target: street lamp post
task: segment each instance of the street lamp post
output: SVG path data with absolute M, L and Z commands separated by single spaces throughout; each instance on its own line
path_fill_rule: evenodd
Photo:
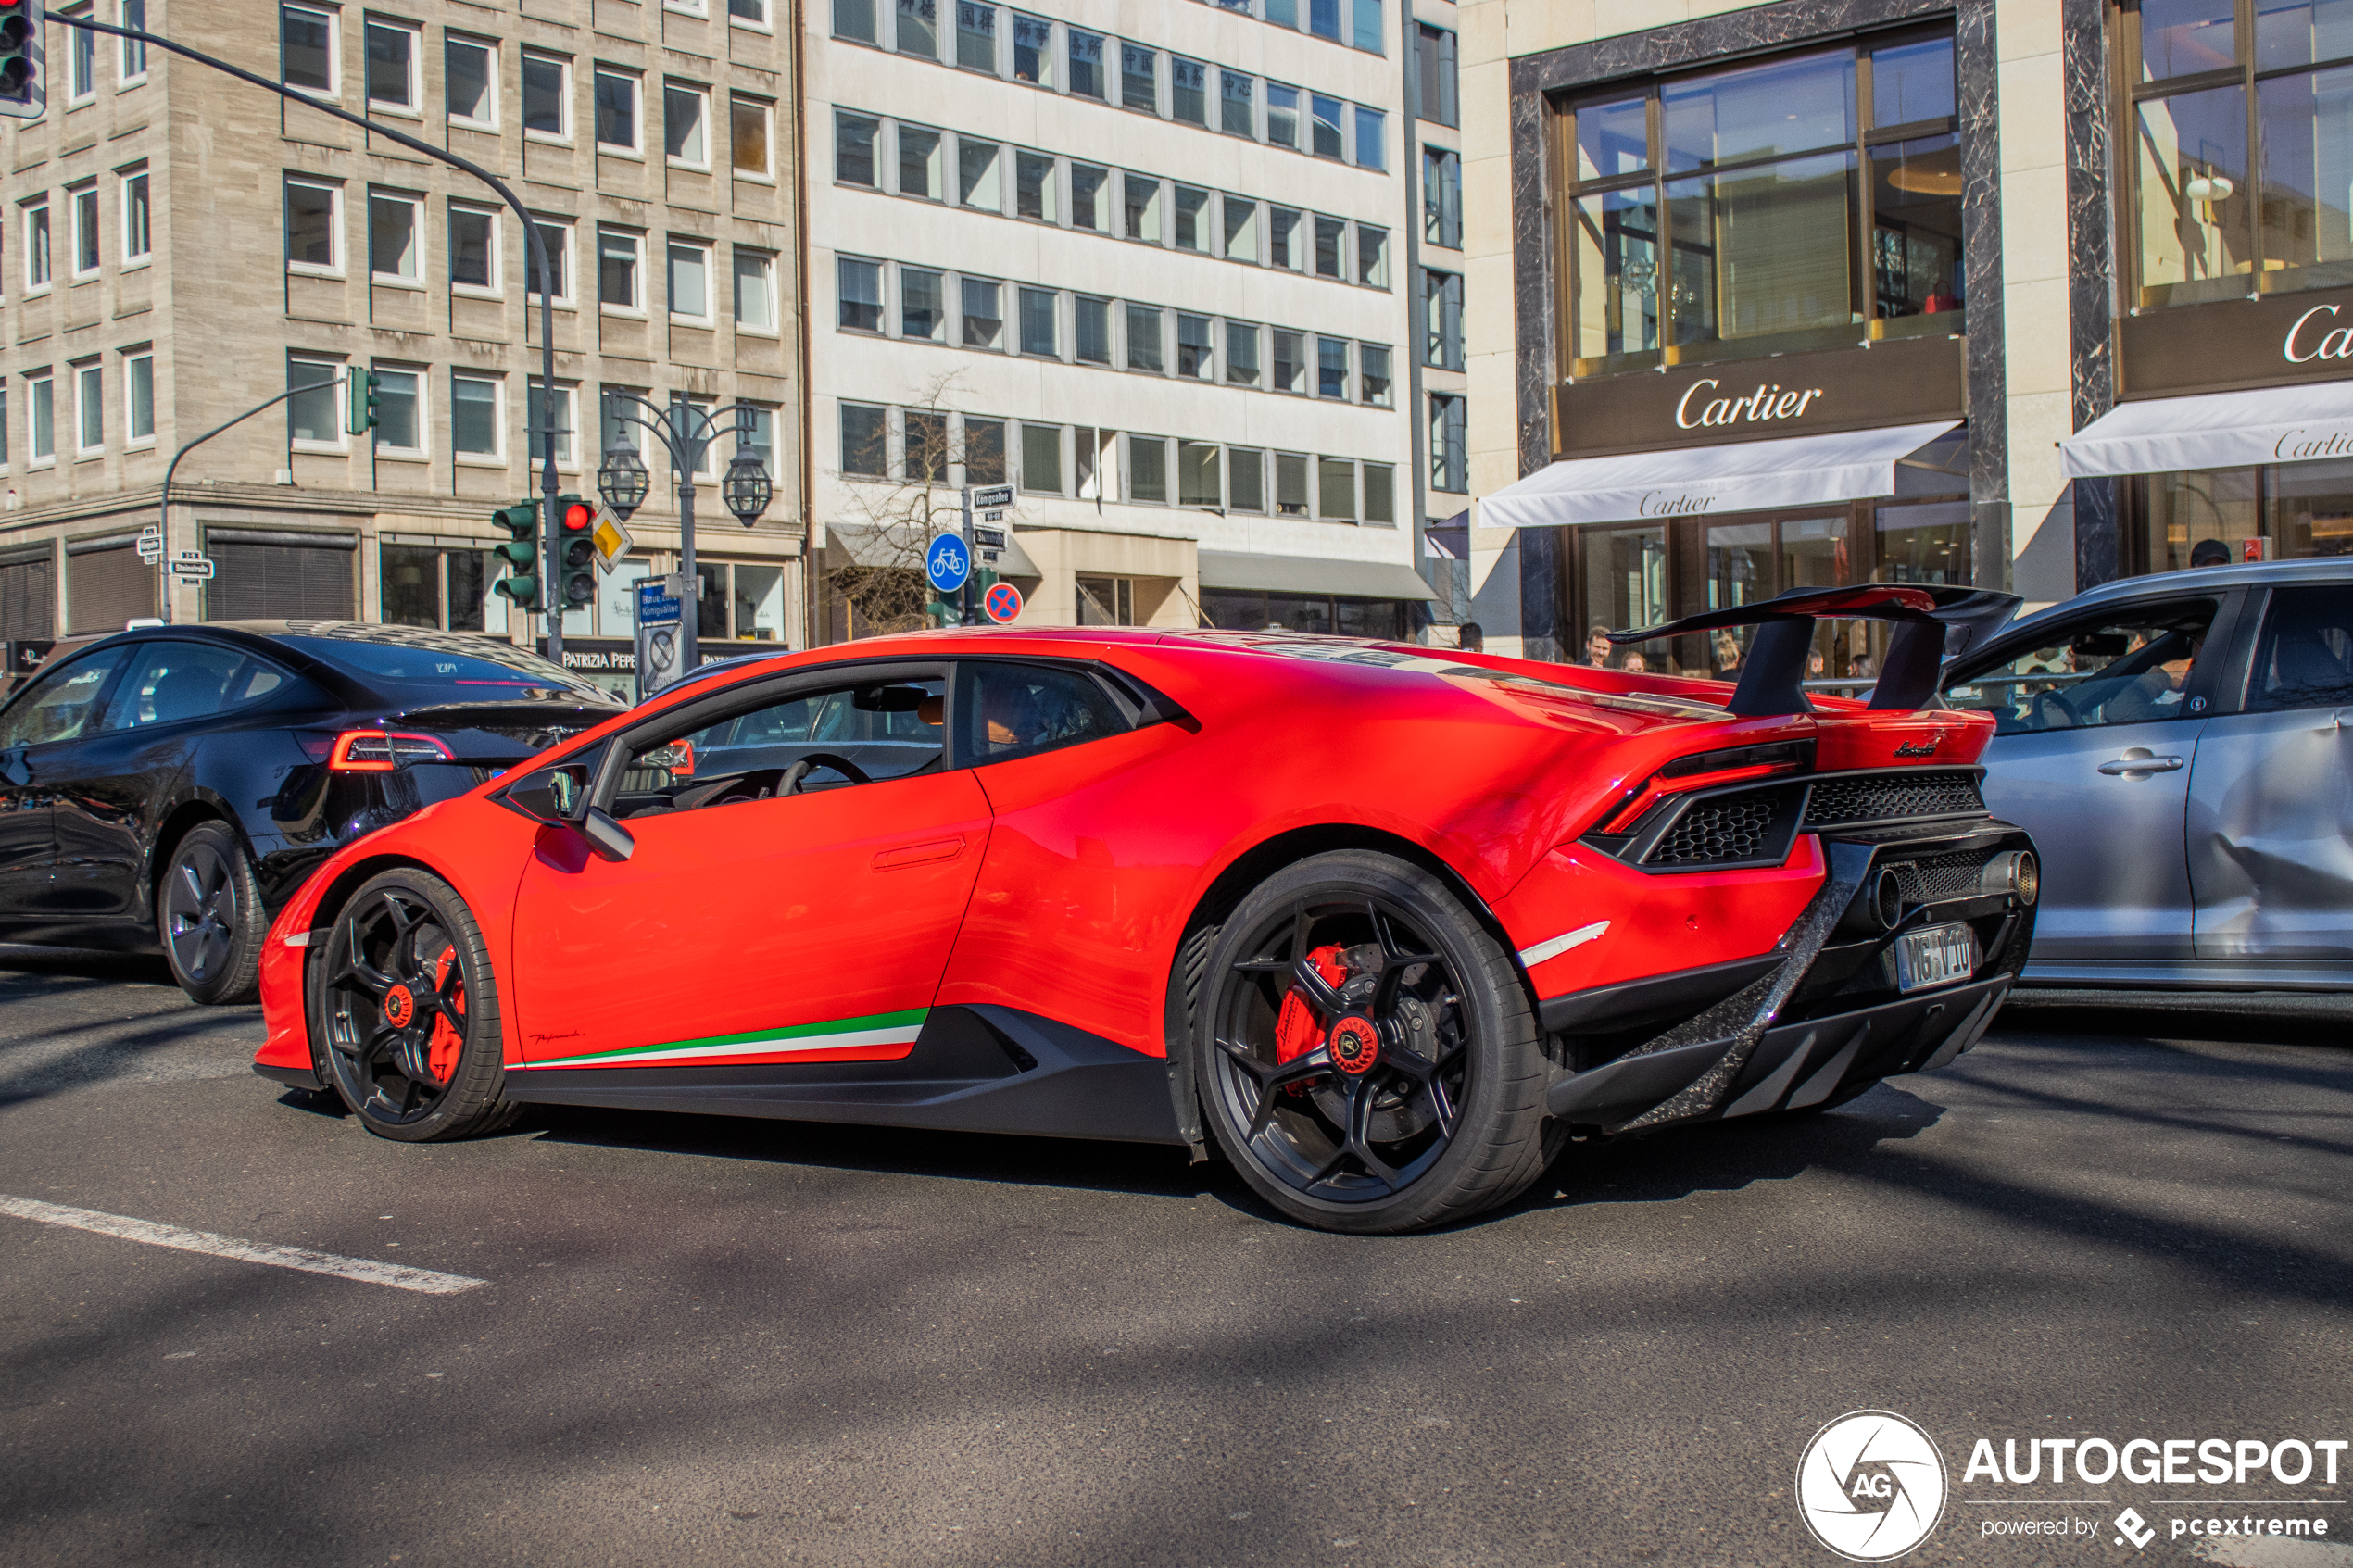
M 670 456 L 677 481 L 681 539 L 680 573 L 697 602 L 693 615 L 684 617 L 681 671 L 694 670 L 699 663 L 698 644 L 700 584 L 695 558 L 695 479 L 712 443 L 731 425 L 737 445 L 721 484 L 722 497 L 742 525 L 751 527 L 772 500 L 773 483 L 764 463 L 750 447 L 759 408 L 744 401 L 709 411 L 693 407 L 681 393 L 666 409 L 626 391 L 606 390 L 603 408 L 610 422 L 635 425 L 650 434 Z M 607 448 L 598 475 L 600 498 L 625 521 L 642 505 L 650 490 L 649 476 L 635 447 L 617 443 Z

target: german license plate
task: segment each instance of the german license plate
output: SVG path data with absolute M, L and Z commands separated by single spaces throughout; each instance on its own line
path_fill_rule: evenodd
M 1895 948 L 1897 988 L 1901 994 L 1950 984 L 1968 979 L 1981 960 L 1974 931 L 1966 923 L 1956 922 L 1908 933 L 1900 937 Z

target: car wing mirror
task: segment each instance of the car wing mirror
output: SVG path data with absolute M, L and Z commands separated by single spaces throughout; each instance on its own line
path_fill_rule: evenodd
M 622 822 L 601 809 L 591 807 L 578 821 L 578 827 L 592 851 L 601 859 L 615 862 L 626 861 L 634 855 L 635 838 Z
M 505 798 L 530 814 L 545 822 L 578 823 L 589 809 L 589 768 L 585 764 L 561 764 L 537 771 L 507 790 Z

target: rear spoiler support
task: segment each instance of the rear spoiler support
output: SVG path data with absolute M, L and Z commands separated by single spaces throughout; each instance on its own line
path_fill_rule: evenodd
M 1744 625 L 1758 628 L 1743 662 L 1728 710 L 1742 717 L 1776 716 L 1811 711 L 1802 684 L 1818 620 L 1869 619 L 1894 623 L 1886 658 L 1868 706 L 1873 709 L 1917 711 L 1933 697 L 1944 658 L 1979 646 L 2011 619 L 2022 601 L 2018 596 L 1987 590 L 1919 584 L 1868 584 L 1846 588 L 1794 590 L 1772 599 L 1684 618 L 1655 628 L 1609 633 L 1612 644 L 1623 645 Z

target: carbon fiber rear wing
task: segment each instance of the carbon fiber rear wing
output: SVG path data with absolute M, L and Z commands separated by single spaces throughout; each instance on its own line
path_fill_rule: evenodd
M 1610 641 L 1620 646 L 1746 624 L 1759 628 L 1743 658 L 1728 711 L 1740 716 L 1769 716 L 1810 710 L 1802 686 L 1817 620 L 1860 619 L 1894 622 L 1885 661 L 1868 705 L 1872 709 L 1916 710 L 1933 696 L 1943 659 L 1980 646 L 2012 618 L 2022 600 L 2018 596 L 1988 590 L 1918 584 L 1866 584 L 1844 588 L 1799 590 L 1748 605 L 1691 616 L 1652 629 L 1611 633 Z

